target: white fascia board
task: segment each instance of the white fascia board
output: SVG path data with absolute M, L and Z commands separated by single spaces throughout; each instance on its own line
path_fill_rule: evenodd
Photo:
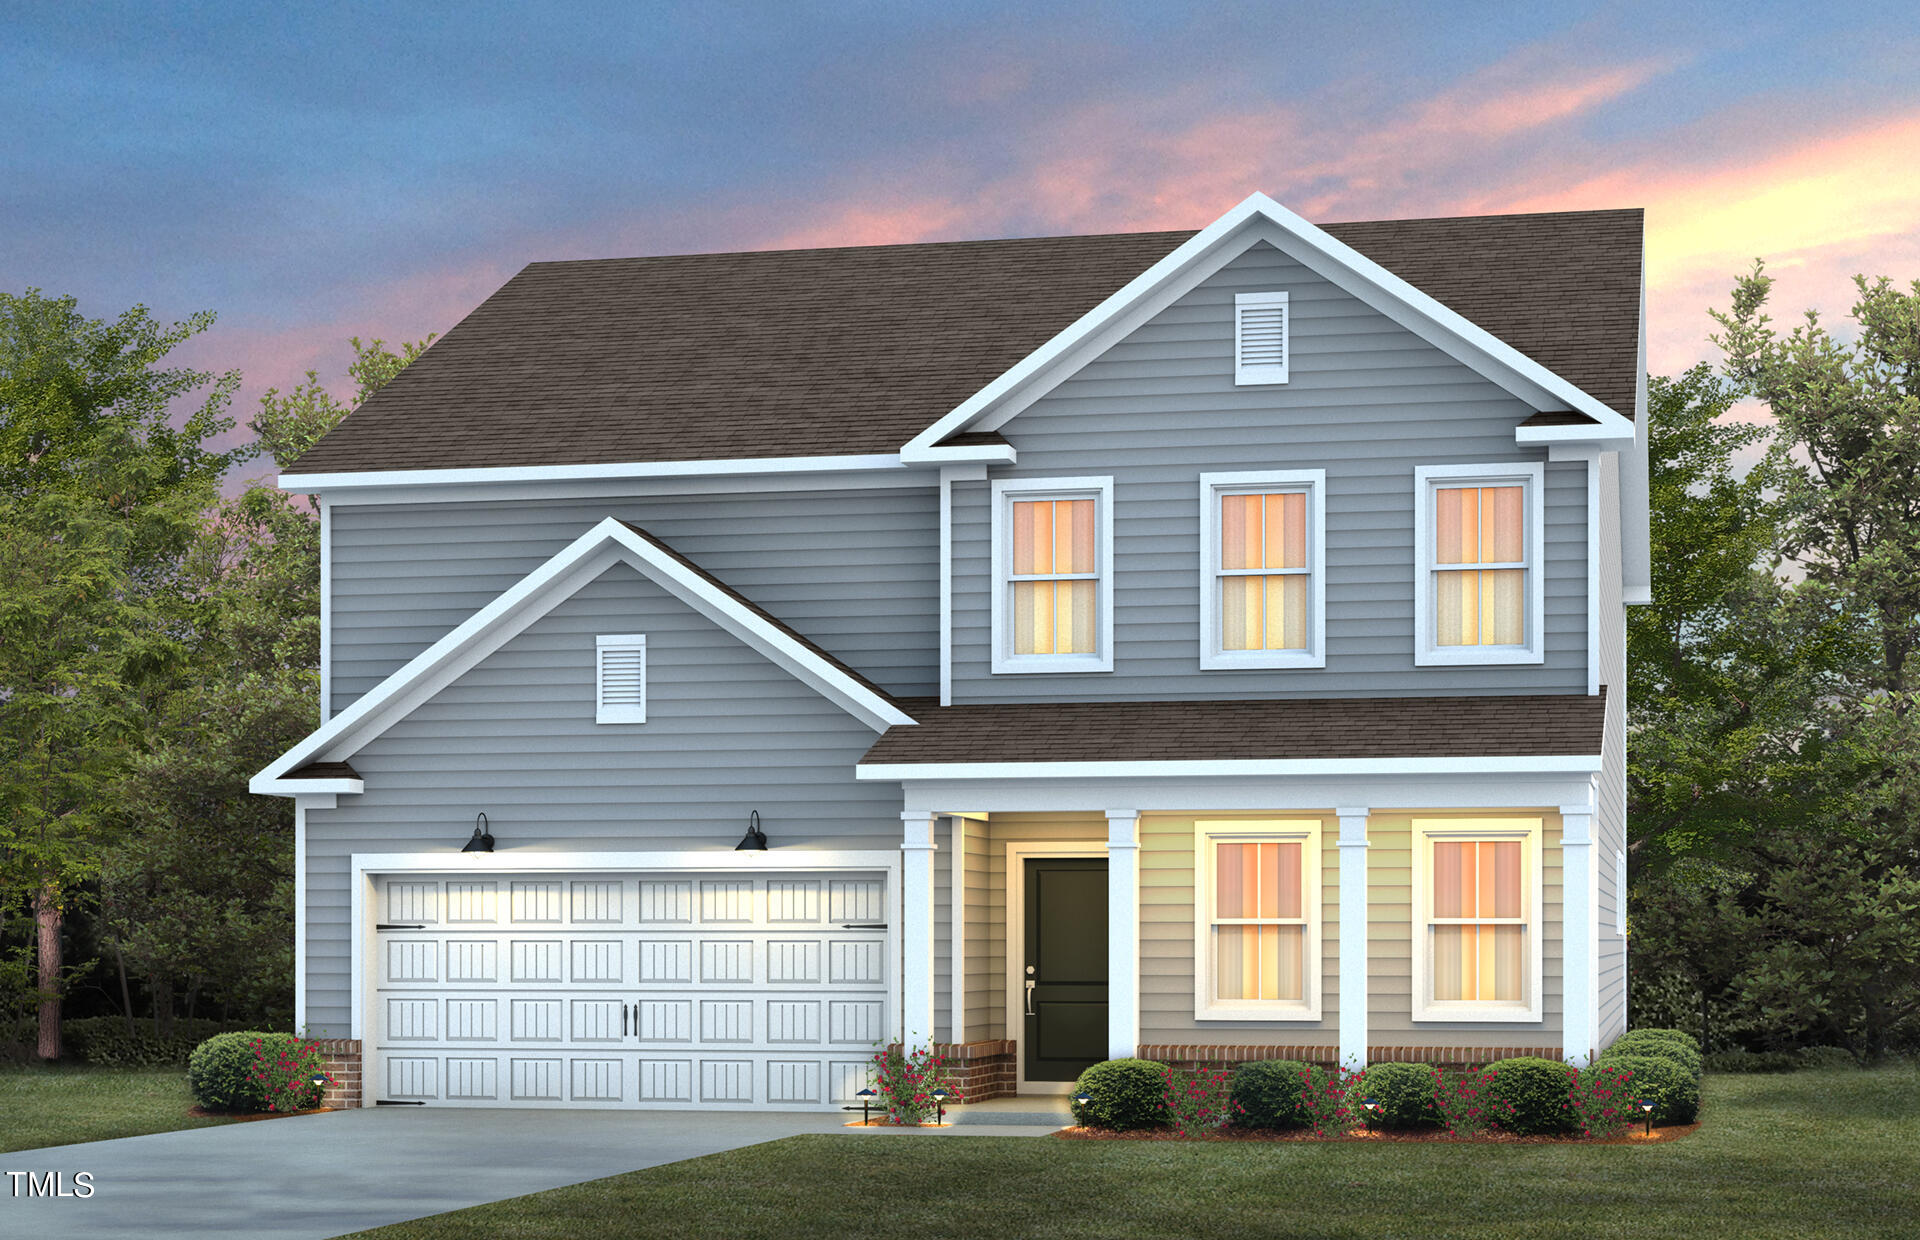
M 910 464 L 944 438 L 966 429 L 1153 296 L 1165 296 L 1170 286 L 1196 283 L 1220 264 L 1206 262 L 1228 247 L 1242 230 L 1264 222 L 1280 235 L 1248 235 L 1246 244 L 1268 239 L 1304 265 L 1538 409 L 1572 408 L 1596 419 L 1595 431 L 1611 437 L 1632 437 L 1634 425 L 1589 394 L 1262 193 L 1256 192 L 1156 263 L 904 445 L 901 458 Z
M 1515 443 L 1521 446 L 1579 445 L 1585 449 L 1594 451 L 1623 450 L 1631 446 L 1634 441 L 1633 425 L 1617 414 L 1613 414 L 1614 423 L 1603 425 L 1579 426 L 1517 426 L 1515 432 Z
M 363 793 L 365 781 L 355 778 L 319 779 L 265 778 L 264 772 L 250 780 L 249 791 L 255 794 L 294 797 L 303 801 L 320 796 L 357 795 Z
M 857 779 L 894 781 L 988 779 L 1153 778 L 1203 777 L 1500 774 L 1564 774 L 1597 772 L 1602 768 L 1600 755 L 1560 756 L 1221 760 L 863 764 L 856 766 Z
M 613 565 L 624 562 L 878 731 L 915 723 L 912 718 L 764 618 L 746 608 L 685 565 L 663 553 L 618 520 L 607 517 L 288 751 L 252 779 L 251 791 L 288 796 L 283 784 L 315 785 L 325 781 L 283 781 L 281 777 L 310 761 L 343 761 Z
M 623 479 L 814 473 L 828 471 L 904 469 L 900 454 L 749 458 L 583 464 L 346 472 L 280 475 L 276 483 L 282 490 L 309 493 L 368 487 L 401 487 Z
M 1017 453 L 1011 444 L 981 444 L 930 448 L 901 453 L 905 465 L 982 463 L 993 464 L 1013 464 L 1017 462 Z

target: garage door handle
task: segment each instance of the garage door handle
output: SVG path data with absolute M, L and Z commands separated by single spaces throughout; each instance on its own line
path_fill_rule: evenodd
M 622 1034 L 623 1038 L 628 1037 L 628 1026 L 629 1014 L 628 1005 L 622 1002 Z
M 850 929 L 887 929 L 887 923 L 843 923 L 841 928 Z
M 425 929 L 426 925 L 378 923 L 375 927 L 377 931 L 392 930 L 420 930 Z

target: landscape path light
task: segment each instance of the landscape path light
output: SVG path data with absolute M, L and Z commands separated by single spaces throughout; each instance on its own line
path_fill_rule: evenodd
M 1651 1100 L 1643 1098 L 1637 1103 L 1645 1117 L 1645 1135 L 1651 1136 L 1651 1117 L 1656 1104 Z
M 876 1090 L 869 1086 L 857 1092 L 856 1096 L 861 1098 L 863 1118 L 863 1127 L 870 1123 L 870 1107 L 872 1098 L 876 1096 Z
M 1368 1131 L 1373 1131 L 1373 1122 L 1375 1113 L 1380 1105 L 1374 1097 L 1365 1097 L 1361 1104 L 1365 1113 L 1365 1120 Z
M 944 1125 L 944 1103 L 950 1095 L 950 1091 L 944 1087 L 937 1087 L 930 1093 L 936 1102 L 936 1125 Z

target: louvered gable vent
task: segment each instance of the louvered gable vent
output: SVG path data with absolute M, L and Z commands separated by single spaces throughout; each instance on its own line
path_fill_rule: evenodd
M 1236 297 L 1236 385 L 1287 383 L 1290 355 L 1288 294 L 1284 292 L 1239 293 Z
M 602 635 L 597 638 L 596 693 L 596 723 L 645 723 L 646 683 L 646 640 L 644 635 Z

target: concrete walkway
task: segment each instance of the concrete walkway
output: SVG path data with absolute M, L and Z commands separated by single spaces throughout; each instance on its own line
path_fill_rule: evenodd
M 1033 1113 L 1032 1100 L 1003 1100 L 949 1116 L 962 1122 L 943 1129 L 847 1128 L 844 1113 L 506 1110 L 413 1108 L 355 1110 L 0 1154 L 0 1237 L 39 1240 L 217 1237 L 315 1240 L 810 1132 L 910 1136 L 1041 1136 L 1061 1125 L 1046 1101 Z M 91 1197 L 30 1198 L 28 1178 L 6 1174 L 60 1172 L 62 1186 L 72 1192 L 75 1172 L 89 1173 Z

